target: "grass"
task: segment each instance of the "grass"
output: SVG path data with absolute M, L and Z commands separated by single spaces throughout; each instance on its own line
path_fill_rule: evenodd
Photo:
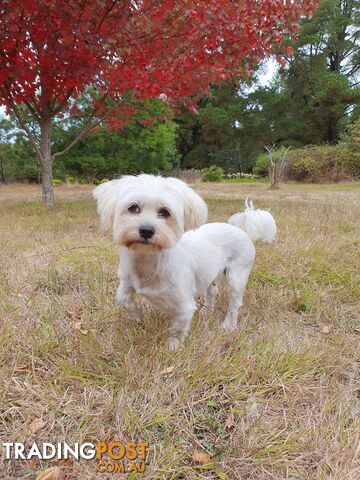
M 216 309 L 209 319 L 195 315 L 190 337 L 177 353 L 169 353 L 166 348 L 167 319 L 143 302 L 144 324 L 135 326 L 114 301 L 118 257 L 117 248 L 99 232 L 98 221 L 89 187 L 56 187 L 58 202 L 54 209 L 48 210 L 39 203 L 37 187 L 0 186 L 0 296 L 1 300 L 0 321 L 0 441 L 68 443 L 105 440 L 142 440 L 150 443 L 147 469 L 143 475 L 128 475 L 126 479 L 220 479 L 357 480 L 360 476 L 360 361 L 359 336 L 360 260 L 359 251 L 360 185 L 288 185 L 276 192 L 268 191 L 262 183 L 246 184 L 195 184 L 196 189 L 205 196 L 210 208 L 210 221 L 223 221 L 242 208 L 244 197 L 250 192 L 259 207 L 270 208 L 278 222 L 278 240 L 272 245 L 257 244 L 257 259 L 246 294 L 244 320 L 237 334 L 223 335 L 218 327 L 227 299 L 222 290 Z M 1 458 L 0 479 L 35 479 L 38 472 L 57 463 L 44 461 L 8 461 Z M 120 473 L 102 475 L 96 472 L 93 461 L 58 461 L 61 480 L 126 478 Z M 35 433 L 29 431 L 32 422 L 40 417 L 46 425 Z

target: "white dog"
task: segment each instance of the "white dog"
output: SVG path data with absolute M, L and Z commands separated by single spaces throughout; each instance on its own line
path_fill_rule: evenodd
M 255 209 L 252 201 L 248 202 L 248 196 L 245 201 L 245 206 L 246 208 L 244 212 L 234 214 L 228 219 L 228 223 L 240 228 L 248 233 L 252 241 L 261 240 L 270 243 L 275 239 L 277 231 L 275 221 L 272 215 L 267 211 Z
M 140 320 L 140 312 L 133 297 L 136 292 L 145 296 L 156 307 L 171 314 L 172 320 L 170 328 L 169 349 L 175 350 L 188 333 L 199 298 L 204 298 L 205 305 L 212 309 L 218 290 L 217 283 L 222 275 L 226 274 L 229 290 L 229 307 L 222 327 L 226 330 L 235 330 L 243 295 L 255 257 L 255 248 L 246 230 L 255 238 L 261 238 L 268 242 L 276 232 L 275 222 L 272 235 L 269 234 L 268 212 L 254 211 L 253 206 L 248 206 L 239 223 L 240 228 L 224 223 L 212 223 L 203 225 L 207 219 L 207 207 L 201 197 L 179 179 L 142 174 L 138 176 L 127 176 L 104 183 L 95 188 L 93 193 L 96 200 L 102 230 L 113 233 L 114 241 L 121 246 L 119 272 L 120 285 L 115 298 L 130 314 L 133 319 Z

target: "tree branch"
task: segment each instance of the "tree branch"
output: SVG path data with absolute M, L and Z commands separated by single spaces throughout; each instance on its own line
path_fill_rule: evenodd
M 103 15 L 97 28 L 98 30 L 99 32 L 106 18 L 110 13 L 114 7 L 118 2 L 118 0 L 112 0 L 114 1 L 110 2 L 110 6 L 106 9 Z
M 21 112 L 16 105 L 14 101 L 10 98 L 9 97 L 9 102 L 13 110 L 15 115 L 26 134 L 38 159 L 41 165 L 43 162 L 43 157 L 33 135 L 23 119 Z
M 62 110 L 64 106 L 71 96 L 75 89 L 75 87 L 71 87 L 73 88 L 69 89 L 65 96 L 56 109 L 53 110 L 52 115 L 56 115 L 57 114 Z
M 93 123 L 91 122 L 95 115 L 98 109 L 96 107 L 89 117 L 89 119 L 85 122 L 84 127 L 67 147 L 61 151 L 57 152 L 53 154 L 53 161 L 57 157 L 63 155 L 67 153 L 86 135 L 95 129 L 99 125 L 108 118 L 111 114 L 121 103 L 126 103 L 122 98 L 99 119 Z
M 25 105 L 27 106 L 31 113 L 34 118 L 38 121 L 40 120 L 40 116 L 37 111 L 35 107 L 30 103 L 32 102 L 24 101 Z

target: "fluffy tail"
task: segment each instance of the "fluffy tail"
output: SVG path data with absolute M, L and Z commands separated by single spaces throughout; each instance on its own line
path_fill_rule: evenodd
M 248 201 L 248 196 L 245 201 L 245 211 L 243 212 L 234 214 L 228 219 L 228 223 L 238 227 L 245 231 L 248 234 L 252 241 L 261 240 L 270 244 L 275 239 L 277 230 L 274 218 L 268 211 L 257 209 L 255 209 L 252 200 Z

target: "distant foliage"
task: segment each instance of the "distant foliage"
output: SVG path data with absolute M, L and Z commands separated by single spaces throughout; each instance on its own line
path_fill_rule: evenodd
M 92 133 L 82 140 L 67 154 L 59 158 L 54 167 L 55 174 L 60 178 L 70 175 L 76 178 L 85 180 L 91 183 L 106 178 L 112 178 L 121 174 L 156 173 L 160 170 L 168 170 L 172 168 L 176 160 L 176 149 L 175 145 L 176 133 L 176 125 L 169 117 L 171 112 L 158 100 L 148 100 L 121 131 L 101 129 Z M 72 136 L 72 130 L 65 132 L 56 132 L 57 136 L 55 140 L 57 149 L 65 148 Z
M 253 174 L 254 174 L 260 177 L 266 177 L 269 175 L 269 171 L 270 161 L 268 153 L 261 153 L 257 158 L 253 167 Z M 272 151 L 272 155 L 274 159 L 274 161 L 279 161 L 279 160 L 283 153 L 285 149 L 285 147 L 283 146 L 279 148 Z
M 217 166 L 213 165 L 203 170 L 202 180 L 206 182 L 217 182 L 221 181 L 224 177 L 224 172 L 222 168 Z
M 269 162 L 270 164 L 269 158 L 267 154 L 263 153 L 258 156 L 255 162 L 253 169 L 253 173 L 258 176 L 261 177 L 267 177 L 269 173 Z
M 285 179 L 307 182 L 321 183 L 360 179 L 360 119 L 350 126 L 347 133 L 342 137 L 342 141 L 336 145 L 313 145 L 291 150 L 288 152 L 285 170 Z M 269 156 L 265 153 L 258 156 L 253 169 L 253 173 L 261 177 L 267 177 L 269 173 Z M 273 151 L 274 158 L 279 158 L 283 150 L 281 148 Z
M 289 165 L 288 178 L 300 181 L 323 183 L 328 182 L 336 182 L 344 180 L 356 179 L 360 179 L 360 146 L 358 146 L 356 151 L 356 146 L 349 143 L 344 142 L 334 146 L 329 145 L 317 146 L 311 146 L 295 150 L 289 153 Z

